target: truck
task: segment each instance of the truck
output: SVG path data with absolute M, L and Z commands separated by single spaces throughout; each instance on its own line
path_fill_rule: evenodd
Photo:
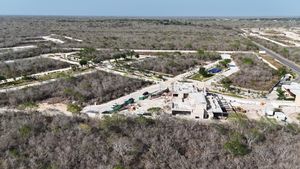
M 123 107 L 123 105 L 116 104 L 116 106 L 115 104 L 112 108 L 114 113 L 115 112 L 120 111 Z
M 131 98 L 127 100 L 122 104 L 125 106 L 130 105 L 128 104 L 133 104 L 135 100 L 132 98 Z

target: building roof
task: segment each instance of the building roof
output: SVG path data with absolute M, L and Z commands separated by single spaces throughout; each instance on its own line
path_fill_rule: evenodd
M 175 82 L 173 85 L 173 92 L 176 93 L 180 94 L 181 93 L 194 93 L 198 92 L 196 87 L 191 83 Z
M 221 58 L 224 59 L 231 59 L 231 55 L 229 54 L 221 54 Z
M 289 85 L 282 85 L 283 88 L 296 95 L 300 96 L 300 84 L 298 83 L 293 82 Z

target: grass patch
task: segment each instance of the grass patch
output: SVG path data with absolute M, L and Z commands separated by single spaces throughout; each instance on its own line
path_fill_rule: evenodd
M 208 74 L 210 75 L 208 77 L 204 77 L 203 75 L 196 73 L 198 74 L 196 74 L 192 76 L 191 77 L 192 80 L 202 81 L 206 81 L 215 75 L 212 74 Z

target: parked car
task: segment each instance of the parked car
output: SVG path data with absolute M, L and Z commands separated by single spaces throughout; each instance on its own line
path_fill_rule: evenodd
M 282 112 L 275 112 L 274 115 L 276 119 L 280 121 L 284 121 L 284 123 L 287 119 L 286 115 Z

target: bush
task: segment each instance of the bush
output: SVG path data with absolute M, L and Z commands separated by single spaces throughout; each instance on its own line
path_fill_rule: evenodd
M 9 149 L 9 155 L 15 158 L 19 158 L 20 157 L 20 153 L 18 149 L 14 148 L 10 148 L 12 149 Z
M 32 129 L 31 126 L 27 125 L 23 125 L 23 126 L 19 128 L 19 132 L 22 137 L 25 138 L 29 137 L 31 133 Z
M 1 75 L 0 75 L 0 81 L 5 80 L 7 79 L 3 76 Z
M 156 122 L 152 119 L 147 118 L 143 116 L 139 116 L 141 117 L 138 117 L 134 119 L 135 121 L 136 122 L 141 125 L 145 126 L 150 125 L 155 123 Z
M 87 65 L 88 64 L 88 60 L 84 59 L 81 59 L 79 63 L 80 63 L 81 66 Z
M 151 107 L 153 108 L 149 108 L 147 111 L 151 113 L 158 113 L 162 111 L 162 108 L 158 107 Z
M 225 78 L 221 80 L 221 82 L 224 88 L 228 90 L 230 90 L 230 85 L 231 87 L 232 81 L 227 77 L 225 77 Z
M 69 104 L 67 107 L 67 111 L 68 111 L 74 114 L 79 114 L 82 109 L 79 105 L 73 104 Z
M 34 102 L 28 101 L 30 102 L 26 102 L 24 103 L 19 105 L 18 108 L 23 110 L 26 109 L 31 109 L 38 108 L 38 104 Z
M 254 63 L 254 61 L 250 58 L 243 58 L 243 60 L 242 60 L 244 64 L 251 65 L 255 64 Z
M 113 168 L 114 169 L 124 169 L 126 168 L 121 165 L 118 165 Z
M 247 145 L 242 143 L 243 136 L 239 133 L 235 132 L 230 135 L 230 140 L 225 143 L 224 145 L 224 149 L 235 156 L 243 156 L 249 153 L 250 153 L 250 151 L 247 146 Z

